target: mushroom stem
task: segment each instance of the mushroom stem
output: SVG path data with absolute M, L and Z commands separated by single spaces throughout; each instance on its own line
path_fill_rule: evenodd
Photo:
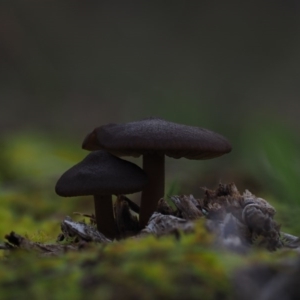
M 148 154 L 143 156 L 143 171 L 147 174 L 148 178 L 148 183 L 142 191 L 139 222 L 142 228 L 146 226 L 150 218 L 153 213 L 157 208 L 158 201 L 164 196 L 165 174 L 165 156 L 156 154 Z
M 117 237 L 117 228 L 116 223 L 114 217 L 112 201 L 112 196 L 110 195 L 94 195 L 95 216 L 96 218 L 97 227 L 98 231 L 105 235 L 107 237 L 111 239 L 113 239 Z

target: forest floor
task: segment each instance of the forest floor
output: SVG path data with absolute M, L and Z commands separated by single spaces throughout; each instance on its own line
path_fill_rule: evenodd
M 170 202 L 160 199 L 157 211 L 152 216 L 146 228 L 141 231 L 132 231 L 132 222 L 138 222 L 136 214 L 129 209 L 126 197 L 120 196 L 115 203 L 115 207 L 119 212 L 117 221 L 120 236 L 118 240 L 111 241 L 96 230 L 93 217 L 81 215 L 82 221 L 75 221 L 68 217 L 61 222 L 61 231 L 55 241 L 34 241 L 38 237 L 31 237 L 12 232 L 5 236 L 6 241 L 1 244 L 3 254 L 0 264 L 0 285 L 1 299 L 17 299 L 25 296 L 29 299 L 60 299 L 64 298 L 75 299 L 183 299 L 295 299 L 299 292 L 294 278 L 300 271 L 299 248 L 300 243 L 297 237 L 281 232 L 280 227 L 274 219 L 275 208 L 264 200 L 247 191 L 241 195 L 234 184 L 220 184 L 216 190 L 205 189 L 205 198 L 196 200 L 192 195 L 172 196 Z

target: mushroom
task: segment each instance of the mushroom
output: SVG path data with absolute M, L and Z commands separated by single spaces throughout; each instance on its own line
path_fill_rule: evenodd
M 140 223 L 143 228 L 146 225 L 150 217 L 155 210 L 159 199 L 164 196 L 165 160 L 165 155 L 177 159 L 183 157 L 190 159 L 200 160 L 209 159 L 220 156 L 231 151 L 231 146 L 227 139 L 220 135 L 206 129 L 174 123 L 158 118 L 149 118 L 144 120 L 122 124 L 108 124 L 97 128 L 85 138 L 82 147 L 83 149 L 90 150 L 103 149 L 117 156 L 131 156 L 138 157 L 143 154 L 143 168 L 148 176 L 149 181 L 142 192 L 140 215 Z
M 97 229 L 106 236 L 114 239 L 117 235 L 117 229 L 114 217 L 112 202 L 112 194 L 129 194 L 141 191 L 147 182 L 147 177 L 144 171 L 136 165 L 130 162 L 120 159 L 105 151 L 93 151 L 80 162 L 65 172 L 57 182 L 55 190 L 58 195 L 66 197 L 90 195 L 94 195 L 94 200 Z

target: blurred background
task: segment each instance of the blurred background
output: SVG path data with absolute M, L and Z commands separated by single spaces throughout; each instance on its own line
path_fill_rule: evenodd
M 109 1 L 83 0 L 21 1 L 14 0 L 0 2 L 0 217 L 1 221 L 0 236 L 11 231 L 54 238 L 61 220 L 75 211 L 93 213 L 92 197 L 63 199 L 55 194 L 54 187 L 57 180 L 64 171 L 85 157 L 86 151 L 80 150 L 84 136 L 98 126 L 112 122 L 127 122 L 155 116 L 176 122 L 208 128 L 225 136 L 231 141 L 233 148 L 231 153 L 213 160 L 197 161 L 167 159 L 166 172 L 167 182 L 166 195 L 182 193 L 202 197 L 201 187 L 215 188 L 219 182 L 235 182 L 241 192 L 247 189 L 271 202 L 278 210 L 277 219 L 287 231 L 300 235 L 300 225 L 297 220 L 300 209 L 298 190 L 300 177 L 300 139 L 299 132 L 300 100 L 300 4 L 297 0 L 223 1 Z M 141 159 L 129 159 L 140 165 Z M 138 200 L 139 196 L 131 195 L 132 199 Z

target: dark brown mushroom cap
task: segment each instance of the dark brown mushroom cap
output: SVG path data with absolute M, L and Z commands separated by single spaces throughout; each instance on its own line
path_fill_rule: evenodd
M 93 151 L 80 162 L 68 170 L 61 176 L 56 185 L 55 190 L 58 195 L 67 197 L 71 196 L 94 195 L 130 194 L 136 192 L 141 191 L 147 183 L 147 177 L 143 170 L 133 163 L 123 160 L 110 154 L 105 151 Z
M 118 156 L 133 156 L 137 157 L 141 155 L 156 153 L 175 158 L 179 158 L 184 157 L 190 159 L 208 159 L 220 156 L 231 151 L 231 146 L 228 140 L 222 136 L 209 130 L 197 127 L 184 125 L 166 121 L 158 118 L 150 118 L 139 121 L 122 124 L 108 124 L 97 128 L 85 138 L 82 147 L 87 150 L 103 149 Z

